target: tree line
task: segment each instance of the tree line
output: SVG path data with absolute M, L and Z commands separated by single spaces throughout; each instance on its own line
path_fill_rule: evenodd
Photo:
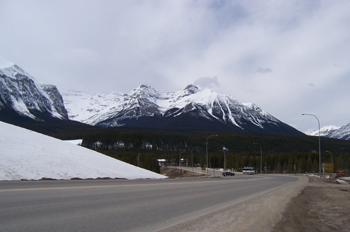
M 39 122 L 19 116 L 10 114 L 8 118 L 2 110 L 0 120 L 60 139 L 66 140 L 83 138 L 83 146 L 137 166 L 137 158 L 140 153 L 139 162 L 141 167 L 154 171 L 160 170 L 156 159 L 162 159 L 173 160 L 177 165 L 180 154 L 187 159 L 188 165 L 192 165 L 192 155 L 194 165 L 199 165 L 203 167 L 206 165 L 206 140 L 209 135 L 218 134 L 218 137 L 211 137 L 208 142 L 209 166 L 215 168 L 223 167 L 223 147 L 227 148 L 226 155 L 226 167 L 238 170 L 246 166 L 254 167 L 260 173 L 260 147 L 253 143 L 258 143 L 262 146 L 263 154 L 263 171 L 279 173 L 308 172 L 318 172 L 318 137 L 302 135 L 288 135 L 256 134 L 216 131 L 202 131 L 174 130 L 170 131 L 128 128 L 104 128 L 91 126 L 77 122 L 54 119 L 48 122 Z M 331 154 L 325 151 L 332 151 L 335 168 L 350 169 L 350 141 L 326 138 L 321 137 L 322 162 L 331 162 Z
M 318 173 L 319 169 L 318 138 L 310 136 L 300 136 L 260 134 L 241 134 L 225 132 L 197 132 L 195 131 L 187 132 L 137 131 L 110 131 L 85 135 L 81 145 L 131 164 L 136 165 L 139 157 L 139 166 L 152 171 L 159 172 L 159 167 L 157 159 L 165 159 L 174 164 L 178 165 L 180 157 L 186 160 L 183 165 L 206 167 L 206 149 L 208 146 L 209 167 L 216 168 L 224 168 L 224 156 L 226 156 L 226 168 L 238 171 L 247 166 L 254 167 L 260 172 L 261 161 L 260 146 L 254 145 L 254 143 L 260 143 L 263 152 L 262 159 L 262 171 L 268 173 L 314 173 Z M 321 138 L 322 162 L 331 163 L 331 153 L 325 151 L 328 150 L 332 151 L 335 168 L 350 168 L 350 141 L 325 138 Z M 218 134 L 218 137 L 210 137 L 207 147 L 206 142 L 210 134 Z M 224 153 L 223 149 L 227 149 Z

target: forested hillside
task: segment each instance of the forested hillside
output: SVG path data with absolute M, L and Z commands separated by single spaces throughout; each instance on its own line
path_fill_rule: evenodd
M 218 137 L 211 137 L 208 141 L 209 167 L 223 167 L 224 154 L 223 147 L 227 148 L 226 155 L 226 167 L 238 170 L 246 166 L 254 166 L 260 173 L 260 146 L 252 143 L 261 143 L 263 154 L 263 170 L 267 172 L 285 173 L 302 172 L 318 172 L 318 137 L 302 135 L 282 135 L 250 134 L 230 132 L 186 131 L 138 130 L 130 128 L 106 128 L 94 127 L 72 121 L 63 121 L 53 120 L 45 123 L 13 117 L 12 120 L 2 120 L 16 125 L 64 140 L 77 139 L 83 138 L 83 146 L 92 149 L 137 166 L 137 158 L 139 153 L 139 163 L 141 167 L 154 171 L 159 171 L 157 159 L 163 159 L 172 160 L 177 166 L 179 157 L 187 159 L 187 164 L 192 167 L 192 153 L 193 155 L 193 164 L 203 166 L 206 162 L 206 140 L 209 135 L 218 134 Z M 322 162 L 331 162 L 331 154 L 327 150 L 332 152 L 335 168 L 350 168 L 350 141 L 321 137 Z
M 318 137 L 304 136 L 259 135 L 216 132 L 179 132 L 175 131 L 171 132 L 153 131 L 110 131 L 85 135 L 83 142 L 83 146 L 106 154 L 132 164 L 137 165 L 137 158 L 139 153 L 139 158 L 140 166 L 149 169 L 153 171 L 157 171 L 157 159 L 166 159 L 178 165 L 180 157 L 186 159 L 185 164 L 192 166 L 192 155 L 194 165 L 203 166 L 206 164 L 206 140 L 210 134 L 218 134 L 218 137 L 211 137 L 208 141 L 209 165 L 211 167 L 218 168 L 223 167 L 224 157 L 224 148 L 226 157 L 226 167 L 239 170 L 245 166 L 254 166 L 260 173 L 260 146 L 253 143 L 258 143 L 262 146 L 263 158 L 263 171 L 271 173 L 318 172 L 319 168 L 318 162 L 319 158 L 318 151 Z M 321 138 L 321 142 L 322 162 L 331 162 L 331 154 L 325 150 L 331 151 L 334 157 L 335 168 L 350 168 L 350 141 L 325 138 Z

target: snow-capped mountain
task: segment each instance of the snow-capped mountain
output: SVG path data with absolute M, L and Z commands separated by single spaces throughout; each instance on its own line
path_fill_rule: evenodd
M 66 107 L 70 120 L 78 121 L 89 124 L 94 125 L 93 122 L 99 120 L 95 117 L 98 117 L 103 111 L 110 110 L 111 106 L 112 106 L 121 101 L 123 94 L 115 92 L 108 95 L 102 94 L 96 93 L 98 94 L 93 94 L 87 91 L 69 90 L 62 93 L 64 99 L 64 103 Z
M 231 130 L 245 132 L 260 133 L 300 134 L 302 133 L 280 121 L 254 104 L 242 104 L 227 95 L 222 95 L 207 89 L 200 90 L 199 88 L 193 85 L 187 86 L 184 90 L 176 92 L 159 92 L 147 85 L 142 85 L 127 94 L 115 93 L 107 95 L 100 94 L 90 95 L 86 92 L 81 92 L 72 90 L 63 94 L 63 96 L 70 119 L 77 120 L 92 125 L 107 127 L 139 127 L 181 129 Z
M 320 136 L 328 137 L 327 136 L 328 134 L 334 131 L 339 129 L 340 127 L 335 126 L 333 125 L 329 125 L 331 126 L 326 126 L 321 128 L 320 131 Z M 311 132 L 307 132 L 306 134 L 313 136 L 319 136 L 319 131 L 317 130 L 315 130 Z
M 343 126 L 336 130 L 331 132 L 327 137 L 339 139 L 350 140 L 350 123 L 348 124 Z
M 168 129 L 224 130 L 254 133 L 301 134 L 302 133 L 282 122 L 253 104 L 241 104 L 230 96 L 219 94 L 208 89 L 201 90 L 193 84 L 178 92 L 159 92 L 147 85 L 143 85 L 126 94 L 114 92 L 108 95 L 102 94 L 92 94 L 80 91 L 69 91 L 63 94 L 63 98 L 55 86 L 42 84 L 15 64 L 0 57 L 0 115 L 2 119 L 5 114 L 9 118 L 19 115 L 42 121 L 51 120 L 52 117 L 65 120 L 69 119 L 95 126 L 110 127 L 142 127 Z
M 327 126 L 320 129 L 320 135 L 326 137 L 339 139 L 350 140 L 350 123 L 341 127 L 331 126 Z M 309 135 L 316 136 L 318 136 L 318 130 L 315 131 L 309 134 Z
M 14 112 L 22 116 L 29 117 L 36 120 L 42 120 L 47 117 L 53 117 L 66 120 L 68 119 L 68 115 L 64 105 L 63 100 L 56 86 L 39 83 L 35 78 L 31 76 L 22 69 L 13 63 L 6 60 L 0 57 L 0 112 Z

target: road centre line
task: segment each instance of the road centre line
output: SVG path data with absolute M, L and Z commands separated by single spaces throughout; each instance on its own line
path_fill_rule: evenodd
M 8 189 L 1 189 L 0 192 L 6 192 L 27 191 L 31 191 L 50 190 L 54 190 L 75 189 L 84 189 L 107 188 L 128 187 L 149 186 L 167 185 L 184 184 L 193 184 L 193 180 L 189 182 L 177 182 L 167 183 L 161 182 L 157 183 L 141 184 L 137 184 L 117 185 L 104 185 L 86 186 L 82 186 L 64 187 L 60 187 L 34 188 L 28 188 Z M 224 181 L 234 182 L 249 181 L 253 181 L 253 179 L 247 180 L 241 180 L 233 179 L 231 180 L 226 180 Z M 199 182 L 200 183 L 216 183 L 215 181 L 211 180 L 206 180 Z

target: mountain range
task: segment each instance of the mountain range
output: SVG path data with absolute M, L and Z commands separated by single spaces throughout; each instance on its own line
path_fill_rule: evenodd
M 320 134 L 318 130 L 317 130 L 307 134 L 315 136 L 321 135 L 320 136 L 326 137 L 339 139 L 350 140 L 350 123 L 341 127 L 331 126 L 326 126 L 320 129 Z
M 219 94 L 208 89 L 201 90 L 197 87 L 193 85 L 189 85 L 181 91 L 173 92 L 160 92 L 148 85 L 142 85 L 126 94 L 114 92 L 108 95 L 98 94 L 92 94 L 75 90 L 71 90 L 63 93 L 64 102 L 68 112 L 69 118 L 75 120 L 96 126 L 109 127 L 137 127 L 160 128 L 176 129 L 213 130 L 222 130 L 255 133 L 294 134 L 302 134 L 302 133 L 277 119 L 254 104 L 242 104 L 227 95 Z
M 239 132 L 275 134 L 304 134 L 269 114 L 253 103 L 244 104 L 237 101 L 230 96 L 216 93 L 208 89 L 201 89 L 191 84 L 182 90 L 175 92 L 160 92 L 148 85 L 142 85 L 128 93 L 114 92 L 110 94 L 92 94 L 86 91 L 70 90 L 61 94 L 55 85 L 42 84 L 29 74 L 15 64 L 0 57 L 0 120 L 7 117 L 12 118 L 18 116 L 44 122 L 54 118 L 63 121 L 75 121 L 94 126 L 103 127 L 155 128 L 161 129 L 182 130 L 232 131 Z M 328 133 L 327 137 L 350 139 L 349 123 L 341 131 Z

